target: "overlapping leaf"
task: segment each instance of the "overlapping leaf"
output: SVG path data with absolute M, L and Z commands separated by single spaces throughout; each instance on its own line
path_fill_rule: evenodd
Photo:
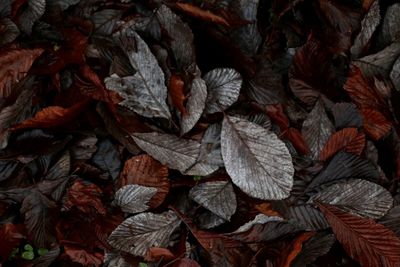
M 204 163 L 197 164 L 197 161 L 200 154 L 200 144 L 192 140 L 179 138 L 173 135 L 157 133 L 134 133 L 132 136 L 138 146 L 163 164 L 168 165 L 171 169 L 176 169 L 184 173 L 191 175 L 196 175 L 205 176 L 215 171 L 219 167 Z
M 232 215 L 235 213 L 237 204 L 236 203 L 236 196 L 233 190 L 232 184 L 230 182 L 222 181 L 217 182 L 209 182 L 200 184 L 194 187 L 190 190 L 189 195 L 192 199 L 217 215 L 222 218 L 229 221 Z
M 92 160 L 95 164 L 97 166 L 103 170 L 108 172 L 111 177 L 115 180 L 118 176 L 120 171 L 121 165 L 120 156 L 118 151 L 114 144 L 109 140 L 105 139 L 98 143 L 98 148 L 96 152 L 93 156 Z
M 31 34 L 32 32 L 32 28 L 35 22 L 42 17 L 46 9 L 46 0 L 27 0 L 28 3 L 26 8 L 21 15 L 19 21 L 19 25 L 21 30 L 27 34 Z
M 294 170 L 290 154 L 284 143 L 274 134 L 257 125 L 246 120 L 234 117 L 226 116 L 223 121 L 221 136 L 221 140 L 222 154 L 227 172 L 232 179 L 233 183 L 250 196 L 263 199 L 282 199 L 288 197 L 292 187 Z
M 205 112 L 209 114 L 223 111 L 237 101 L 240 91 L 242 83 L 242 79 L 240 74 L 236 70 L 232 69 L 222 68 L 218 68 L 220 69 L 215 69 L 205 74 L 203 78 L 207 85 L 208 93 L 206 103 Z
M 143 39 L 134 31 L 128 29 L 118 33 L 115 36 L 129 58 L 130 62 L 137 72 L 132 76 L 120 77 L 115 74 L 105 79 L 105 84 L 108 89 L 117 92 L 124 100 L 119 104 L 136 112 L 141 115 L 148 117 L 170 118 L 170 114 L 169 109 L 165 102 L 167 97 L 167 88 L 165 85 L 165 76 L 156 59 Z
M 144 256 L 149 248 L 154 246 L 161 247 L 167 247 L 171 240 L 170 239 L 171 235 L 176 231 L 180 224 L 180 219 L 171 211 L 160 214 L 148 213 L 142 213 L 128 218 L 113 231 L 108 240 L 111 246 L 122 251 L 138 256 Z
M 325 216 L 331 226 L 334 233 L 339 242 L 342 244 L 348 254 L 354 259 L 360 262 L 364 266 L 370 267 L 379 266 L 397 266 L 400 262 L 400 241 L 391 230 L 377 223 L 370 219 L 364 218 L 344 212 L 330 205 L 322 204 L 318 204 L 319 207 Z
M 325 145 L 329 138 L 334 132 L 334 128 L 327 115 L 324 108 L 322 101 L 317 101 L 314 108 L 309 114 L 306 119 L 303 123 L 302 130 L 302 134 L 310 149 L 312 158 L 316 159 L 322 149 Z
M 386 214 L 393 204 L 393 200 L 390 193 L 382 187 L 374 183 L 369 182 L 365 180 L 355 179 L 351 179 L 351 180 L 338 183 L 332 185 L 319 192 L 311 198 L 315 201 L 327 204 L 332 205 L 343 211 L 370 218 L 377 219 Z
M 151 187 L 147 187 L 139 185 L 134 185 L 126 185 L 122 187 L 115 193 L 115 197 L 114 201 L 115 205 L 121 207 L 122 211 L 129 213 L 137 213 L 145 211 L 149 208 L 148 204 L 150 200 L 156 193 L 158 189 Z

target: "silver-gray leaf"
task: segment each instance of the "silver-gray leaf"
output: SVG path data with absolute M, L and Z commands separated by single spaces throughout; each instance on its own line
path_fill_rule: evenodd
M 242 77 L 236 70 L 227 68 L 218 68 L 211 71 L 205 74 L 203 78 L 207 85 L 208 90 L 208 94 L 206 104 L 205 113 L 209 114 L 217 112 L 221 112 L 226 109 L 234 103 L 238 99 L 242 83 Z
M 113 202 L 116 205 L 120 207 L 122 211 L 129 213 L 137 213 L 145 211 L 149 208 L 148 203 L 158 190 L 156 188 L 143 186 L 134 184 L 130 184 L 125 186 L 124 186 L 118 190 L 115 194 L 115 198 Z
M 227 222 L 226 220 L 216 215 L 210 211 L 206 210 L 198 216 L 197 217 L 197 222 L 198 226 L 202 229 L 210 229 L 221 225 Z
M 192 82 L 190 94 L 186 106 L 187 114 L 181 114 L 181 135 L 182 135 L 190 131 L 195 125 L 200 118 L 202 114 L 206 104 L 207 92 L 207 87 L 203 79 L 199 78 L 195 78 Z
M 363 52 L 370 41 L 371 38 L 376 29 L 379 24 L 381 19 L 379 1 L 374 1 L 361 23 L 361 30 L 359 34 L 355 37 L 354 43 L 350 50 L 354 58 L 358 58 Z
M 395 62 L 393 66 L 392 70 L 390 74 L 390 78 L 394 86 L 397 91 L 400 91 L 400 55 Z
M 369 77 L 380 75 L 384 77 L 388 77 L 392 69 L 393 65 L 396 60 L 400 55 L 400 42 L 395 42 L 382 50 L 374 54 L 363 57 L 359 59 L 354 62 L 357 66 L 361 68 L 364 76 Z
M 126 46 L 123 48 L 129 57 L 131 65 L 135 68 L 136 72 L 133 76 L 129 76 L 121 78 L 115 74 L 105 79 L 105 84 L 108 89 L 116 91 L 124 100 L 119 104 L 145 117 L 151 117 L 170 118 L 171 116 L 169 109 L 166 103 L 167 95 L 167 88 L 165 82 L 164 74 L 157 61 L 147 45 L 137 33 L 131 30 L 127 29 L 114 35 L 118 40 L 125 40 L 120 42 Z M 133 47 L 132 41 L 136 46 L 136 52 Z
M 385 189 L 379 185 L 365 180 L 357 179 L 352 179 L 350 180 L 334 184 L 317 193 L 311 200 L 333 205 L 342 210 L 348 212 L 362 216 L 369 217 L 375 219 L 382 217 L 393 205 L 393 200 L 391 194 Z
M 224 219 L 229 221 L 232 215 L 235 213 L 237 205 L 236 200 L 236 196 L 233 190 L 233 187 L 231 183 L 227 181 L 217 181 L 215 182 L 209 182 L 200 184 L 195 186 L 190 190 L 189 195 L 192 199 L 215 214 Z
M 46 8 L 46 0 L 29 0 L 28 3 L 27 7 L 23 12 L 20 17 L 19 22 L 20 30 L 25 33 L 29 35 L 32 33 L 32 28 L 35 22 L 41 18 L 41 17 L 44 13 Z
M 191 73 L 195 68 L 195 53 L 193 45 L 194 41 L 194 37 L 192 32 L 189 26 L 184 22 L 165 5 L 161 5 L 156 14 L 158 20 L 162 28 L 167 34 L 169 38 L 169 43 L 178 68 L 183 71 L 187 71 Z
M 293 221 L 293 223 L 297 224 L 303 229 L 307 231 L 314 231 L 321 230 L 329 228 L 329 225 L 322 213 L 311 205 L 300 205 L 296 206 L 293 206 L 289 208 L 287 213 L 287 217 Z
M 134 133 L 132 136 L 137 145 L 143 150 L 162 163 L 168 165 L 169 168 L 178 170 L 185 174 L 205 176 L 215 171 L 219 167 L 212 166 L 205 163 L 197 164 L 200 152 L 200 144 L 192 140 L 179 138 L 174 135 L 152 132 L 154 133 Z
M 270 132 L 258 125 L 243 119 L 227 116 L 223 120 L 221 139 L 222 154 L 226 169 L 234 184 L 238 186 L 244 192 L 253 197 L 263 199 L 283 199 L 289 196 L 293 183 L 294 170 L 291 156 L 286 146 L 274 133 Z
M 389 45 L 393 42 L 399 39 L 400 35 L 400 28 L 397 26 L 400 25 L 400 3 L 395 3 L 387 9 L 386 13 L 384 17 L 378 41 L 383 47 Z
M 120 224 L 111 234 L 108 239 L 109 244 L 114 248 L 138 256 L 144 256 L 149 248 L 154 246 L 157 247 L 167 247 L 171 240 L 170 239 L 171 235 L 177 230 L 180 224 L 179 218 L 172 211 L 168 211 L 161 214 L 147 213 L 143 213 L 130 217 Z
M 104 263 L 105 267 L 132 267 L 131 263 L 128 262 L 122 255 L 115 253 L 111 252 L 107 252 L 104 256 Z
M 306 119 L 303 123 L 302 130 L 302 134 L 310 149 L 312 158 L 317 159 L 320 152 L 329 138 L 334 132 L 334 127 L 327 115 L 324 108 L 322 101 L 317 101 L 313 109 L 309 114 Z
M 12 42 L 19 36 L 20 32 L 18 28 L 12 20 L 8 18 L 4 18 L 0 19 L 0 28 L 1 26 L 0 33 L 1 33 L 0 40 L 0 46 L 2 46 L 4 45 Z

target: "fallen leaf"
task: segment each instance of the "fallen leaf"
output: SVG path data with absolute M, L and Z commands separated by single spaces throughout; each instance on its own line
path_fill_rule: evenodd
M 198 18 L 202 20 L 207 21 L 226 26 L 230 26 L 229 24 L 224 18 L 214 14 L 212 12 L 208 10 L 204 10 L 194 5 L 187 3 L 177 3 L 174 5 L 182 11 L 191 16 Z

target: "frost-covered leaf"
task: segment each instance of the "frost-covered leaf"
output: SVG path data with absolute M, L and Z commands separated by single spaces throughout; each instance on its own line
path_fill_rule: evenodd
M 400 263 L 400 239 L 398 239 L 392 231 L 370 219 L 357 216 L 344 212 L 330 205 L 323 204 L 319 204 L 319 207 L 330 224 L 335 235 L 346 251 L 352 258 L 360 262 L 362 266 L 398 266 Z
M 170 168 L 178 170 L 185 174 L 205 176 L 215 171 L 219 167 L 203 163 L 197 164 L 200 153 L 200 144 L 192 140 L 179 138 L 174 135 L 157 133 L 134 133 L 132 136 L 138 146 L 160 162 L 169 166 Z
M 20 30 L 29 35 L 32 33 L 32 28 L 36 21 L 40 19 L 44 13 L 46 8 L 46 0 L 28 0 L 28 2 L 27 6 L 20 16 L 19 21 Z
M 115 180 L 118 176 L 121 168 L 121 162 L 119 153 L 117 149 L 113 143 L 108 139 L 104 139 L 98 143 L 98 149 L 93 156 L 92 160 L 95 164 L 97 166 L 101 169 L 108 172 L 111 177 Z
M 393 200 L 390 193 L 382 187 L 374 183 L 359 179 L 352 179 L 350 180 L 334 184 L 322 190 L 312 197 L 312 200 L 327 204 L 333 205 L 343 211 L 375 219 L 382 217 L 393 205 Z
M 12 20 L 8 18 L 3 18 L 1 19 L 0 20 L 0 46 L 2 46 L 4 45 L 12 42 L 19 36 L 20 32 L 18 28 Z
M 205 113 L 209 114 L 217 112 L 222 112 L 236 102 L 239 96 L 240 91 L 242 83 L 242 78 L 240 74 L 234 69 L 222 68 L 212 70 L 205 74 L 203 78 L 207 85 L 208 92 L 205 110 Z
M 35 245 L 39 247 L 46 247 L 56 240 L 52 234 L 52 224 L 53 226 L 52 217 L 52 210 L 56 207 L 55 203 L 51 201 L 45 196 L 37 190 L 32 190 L 25 198 L 22 203 L 20 211 L 24 214 L 25 220 L 25 225 Z
M 227 116 L 223 120 L 221 139 L 222 154 L 226 169 L 234 184 L 236 185 L 247 194 L 253 197 L 263 199 L 283 199 L 289 196 L 292 187 L 294 170 L 290 153 L 284 143 L 273 133 L 266 130 L 260 126 L 243 119 Z
M 361 158 L 355 155 L 344 152 L 340 152 L 334 156 L 325 169 L 318 174 L 312 181 L 308 186 L 307 190 L 311 190 L 323 184 L 330 183 L 338 180 L 350 178 L 357 178 L 368 179 L 374 181 L 379 178 L 379 172 L 371 161 Z
M 371 38 L 380 22 L 381 17 L 380 14 L 380 8 L 379 1 L 374 1 L 370 8 L 368 12 L 363 19 L 361 23 L 361 30 L 359 34 L 355 37 L 354 43 L 350 50 L 354 58 L 358 58 L 365 50 L 368 46 Z
M 189 26 L 184 22 L 165 5 L 161 5 L 161 6 L 157 11 L 156 16 L 162 28 L 166 33 L 169 39 L 169 44 L 174 58 L 178 68 L 182 71 L 187 72 L 193 72 L 195 68 L 195 53 L 193 44 L 194 42 L 194 37 L 192 32 Z
M 135 68 L 136 72 L 133 76 L 120 77 L 115 74 L 105 79 L 105 84 L 108 89 L 117 92 L 124 100 L 118 104 L 134 111 L 143 116 L 148 117 L 170 118 L 171 114 L 166 103 L 167 95 L 167 88 L 165 84 L 165 79 L 164 74 L 155 57 L 151 52 L 149 48 L 142 38 L 134 31 L 128 29 L 125 31 L 119 32 L 115 34 L 115 38 L 118 39 L 122 47 L 125 51 L 129 58 L 131 65 Z M 134 48 L 134 43 L 136 46 L 136 51 Z
M 325 111 L 324 106 L 322 101 L 317 101 L 313 109 L 309 114 L 306 119 L 303 123 L 302 130 L 302 134 L 310 149 L 312 158 L 317 159 L 320 152 L 323 148 L 325 144 L 334 131 L 334 127 L 328 117 Z
M 396 60 L 400 55 L 400 42 L 395 42 L 382 50 L 374 54 L 363 57 L 359 59 L 354 62 L 362 71 L 363 74 L 367 77 L 379 76 L 388 77 L 392 69 L 393 65 Z
M 229 221 L 232 215 L 235 213 L 237 204 L 236 203 L 236 196 L 233 190 L 232 183 L 225 181 L 219 181 L 215 182 L 208 182 L 200 184 L 194 187 L 190 191 L 189 196 L 195 201 L 215 214 L 224 219 Z
M 120 224 L 112 233 L 109 237 L 108 240 L 111 246 L 122 251 L 138 256 L 144 256 L 150 247 L 167 247 L 171 241 L 170 239 L 172 234 L 177 230 L 181 222 L 174 212 L 170 211 L 161 214 L 147 213 L 143 213 L 130 217 Z
M 192 82 L 191 88 L 190 95 L 187 101 L 186 107 L 187 115 L 181 114 L 181 133 L 182 135 L 190 131 L 195 125 L 200 118 L 206 105 L 207 93 L 207 87 L 205 81 L 200 78 L 195 78 Z
M 250 23 L 239 28 L 231 32 L 231 37 L 236 44 L 241 48 L 241 50 L 250 56 L 254 56 L 258 49 L 261 43 L 262 39 L 260 34 L 258 30 L 257 19 L 257 15 L 259 3 L 259 0 L 235 0 L 231 2 L 231 8 L 243 19 L 249 21 Z
M 122 211 L 129 213 L 137 213 L 145 211 L 149 208 L 148 204 L 151 198 L 156 194 L 157 190 L 156 188 L 137 185 L 131 184 L 121 187 L 115 194 L 114 204 L 121 207 Z

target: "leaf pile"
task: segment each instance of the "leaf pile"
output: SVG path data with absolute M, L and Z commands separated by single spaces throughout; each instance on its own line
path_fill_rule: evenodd
M 0 5 L 0 185 L 0 266 L 107 266 L 111 267 L 144 266 L 263 266 L 268 267 L 335 266 L 400 267 L 400 3 L 396 0 L 314 0 L 207 0 L 203 1 L 77 0 L 1 0 Z

